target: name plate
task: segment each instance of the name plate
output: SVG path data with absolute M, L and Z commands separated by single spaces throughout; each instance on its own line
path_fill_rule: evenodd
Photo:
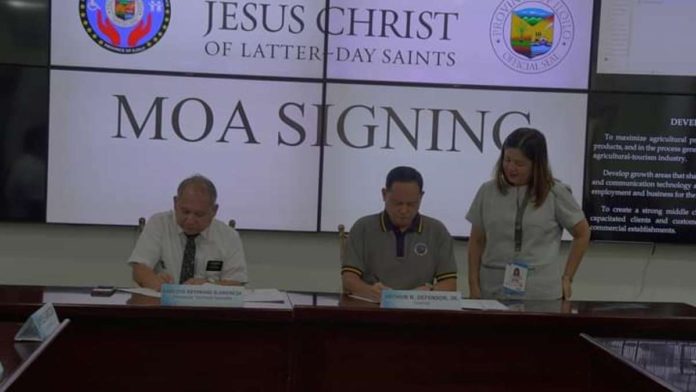
M 189 306 L 212 307 L 244 307 L 244 288 L 235 286 L 205 285 L 183 285 L 165 284 L 161 286 L 161 305 L 170 306 Z
M 421 309 L 444 310 L 462 310 L 461 296 L 460 292 L 438 291 L 395 290 L 383 290 L 381 298 L 381 308 L 406 309 Z
M 15 341 L 43 341 L 47 338 L 57 329 L 60 324 L 55 309 L 51 303 L 47 303 L 32 314 L 22 326 L 15 336 Z

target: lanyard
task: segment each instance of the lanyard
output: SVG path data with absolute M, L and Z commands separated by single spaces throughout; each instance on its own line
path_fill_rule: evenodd
M 523 216 L 530 198 L 528 190 L 527 192 L 526 190 L 524 198 L 521 205 L 519 204 L 519 200 L 516 196 L 517 208 L 514 227 L 515 229 L 514 233 L 515 251 L 516 256 L 520 253 L 522 244 L 522 236 L 523 232 L 522 227 Z

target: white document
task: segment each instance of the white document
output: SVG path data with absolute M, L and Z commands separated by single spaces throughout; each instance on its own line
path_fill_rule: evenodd
M 277 289 L 246 289 L 244 298 L 245 302 L 255 302 L 278 303 L 282 303 L 289 302 L 287 294 Z
M 314 294 L 298 293 L 289 293 L 287 294 L 291 304 L 294 306 L 302 305 L 307 306 L 311 306 L 314 302 Z
M 353 294 L 349 294 L 348 297 L 351 298 L 367 302 L 372 303 L 378 304 L 380 302 L 369 298 L 356 295 Z
M 334 307 L 339 306 L 339 298 L 338 296 L 330 295 L 317 295 L 316 300 L 316 305 L 319 306 L 327 306 Z
M 78 292 L 67 292 L 59 289 L 55 290 L 48 289 L 43 292 L 42 303 L 67 304 L 113 305 L 124 305 L 130 297 L 130 295 L 126 293 L 119 293 L 117 292 L 108 297 L 103 297 L 91 296 L 82 291 Z
M 496 300 L 468 299 L 461 299 L 462 309 L 485 310 L 509 310 L 507 306 Z
M 147 288 L 143 288 L 137 287 L 139 288 L 118 288 L 117 290 L 126 292 L 134 294 L 144 295 L 145 296 L 157 298 L 161 298 L 161 293 L 151 289 Z

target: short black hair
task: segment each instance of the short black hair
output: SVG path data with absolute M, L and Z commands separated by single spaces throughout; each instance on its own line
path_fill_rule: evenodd
M 386 189 L 389 190 L 394 182 L 416 182 L 421 192 L 423 191 L 423 179 L 420 173 L 415 169 L 411 167 L 405 166 L 399 166 L 392 169 L 388 174 L 386 180 Z

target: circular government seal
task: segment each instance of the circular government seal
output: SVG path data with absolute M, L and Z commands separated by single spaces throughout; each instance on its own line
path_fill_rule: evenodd
M 499 59 L 508 67 L 518 72 L 528 74 L 542 73 L 549 70 L 561 63 L 570 50 L 574 39 L 575 31 L 572 13 L 566 4 L 561 0 L 529 1 L 514 1 L 504 0 L 496 7 L 491 20 L 489 34 L 493 49 Z
M 102 47 L 116 53 L 127 54 L 139 53 L 151 47 L 161 40 L 168 27 L 171 15 L 170 0 L 79 0 L 79 12 L 82 26 L 93 41 Z
M 415 254 L 419 256 L 423 256 L 427 254 L 428 250 L 428 248 L 426 244 L 424 243 L 416 243 L 414 246 L 414 250 Z

